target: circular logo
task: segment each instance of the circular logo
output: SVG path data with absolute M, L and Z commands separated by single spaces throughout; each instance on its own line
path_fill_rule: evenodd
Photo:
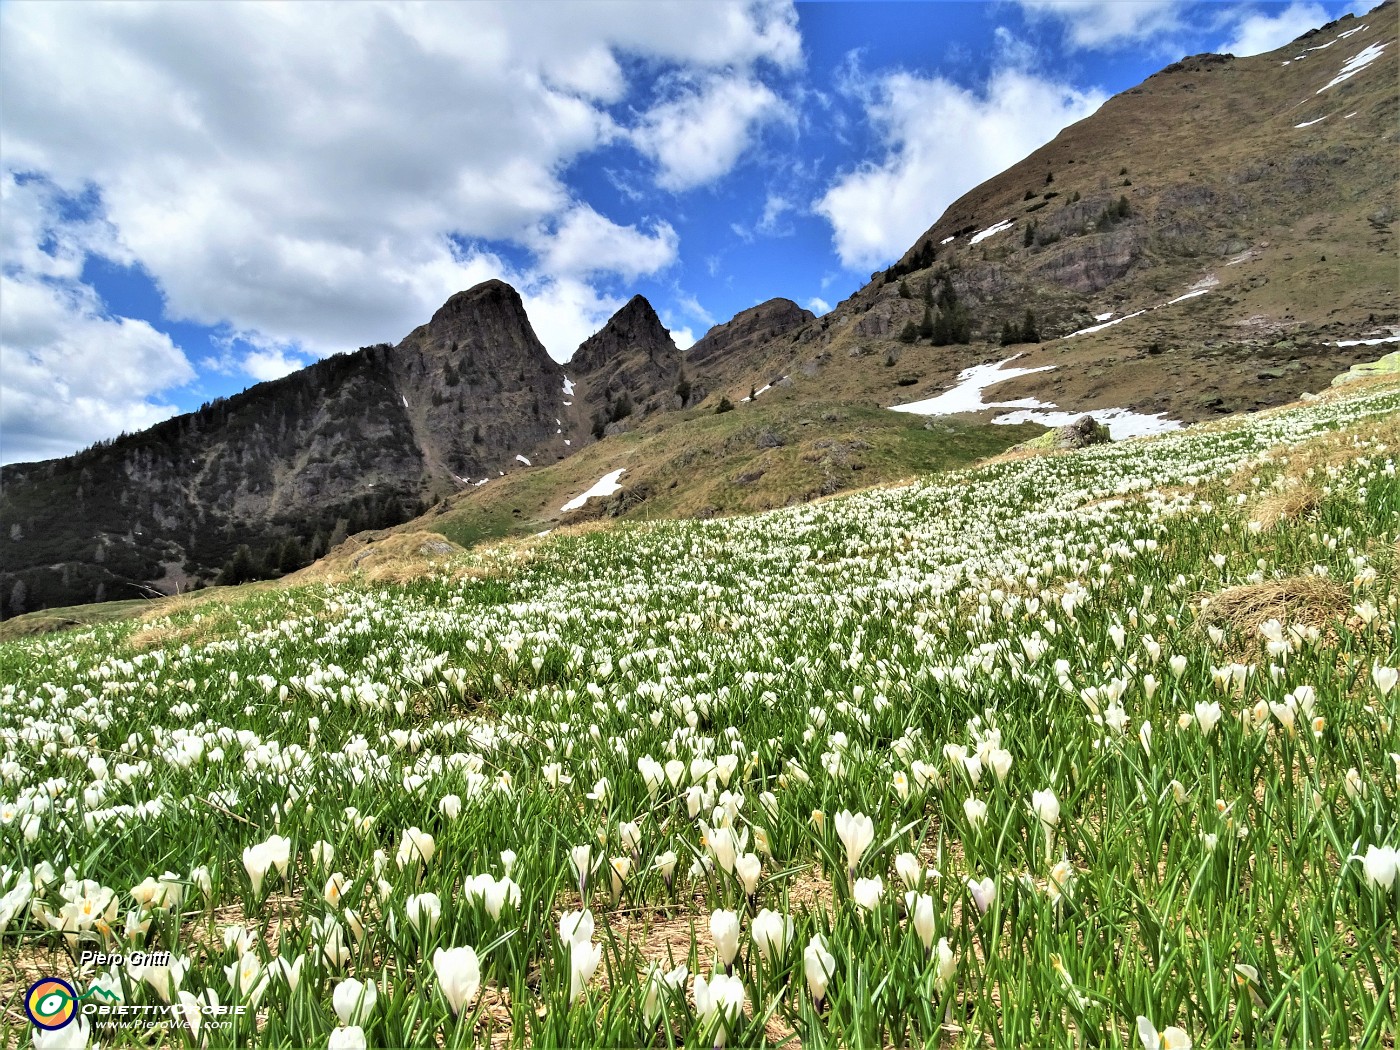
M 39 1028 L 50 1031 L 61 1029 L 73 1021 L 76 1015 L 77 993 L 71 984 L 59 978 L 45 977 L 33 984 L 25 996 L 25 1010 L 32 1023 Z

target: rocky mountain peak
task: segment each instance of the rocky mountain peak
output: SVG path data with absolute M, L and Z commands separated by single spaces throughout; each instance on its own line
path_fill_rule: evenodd
M 643 295 L 634 295 L 600 330 L 580 345 L 570 361 L 570 366 L 581 374 L 592 373 L 625 355 L 644 357 L 649 361 L 668 361 L 678 353 L 669 331 L 665 328 L 649 301 Z
M 452 295 L 435 313 L 429 323 L 411 333 L 404 343 L 414 343 L 426 350 L 477 347 L 487 351 L 487 358 L 498 363 L 517 358 L 531 361 L 550 371 L 558 370 L 533 330 L 520 295 L 512 286 L 498 279 L 492 279 Z
M 699 365 L 710 364 L 743 352 L 816 318 L 814 314 L 788 299 L 779 297 L 769 300 L 736 314 L 730 321 L 714 326 L 686 352 L 687 361 Z

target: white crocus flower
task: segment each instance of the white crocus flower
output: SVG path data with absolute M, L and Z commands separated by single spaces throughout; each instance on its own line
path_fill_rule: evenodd
M 835 958 L 827 948 L 821 936 L 818 934 L 813 936 L 804 950 L 804 974 L 808 988 L 814 1003 L 820 1004 L 825 997 L 836 966 Z
M 968 879 L 967 883 L 968 889 L 980 913 L 985 914 L 996 896 L 996 883 L 992 878 L 987 877 L 980 880 Z
M 848 877 L 853 877 L 861 858 L 874 840 L 874 829 L 873 820 L 864 814 L 853 814 L 845 809 L 837 813 L 835 820 L 835 828 L 838 837 L 845 847 L 847 857 Z
M 932 949 L 936 923 L 934 909 L 934 903 L 932 897 L 927 894 L 919 894 L 915 895 L 910 891 L 913 896 L 913 902 L 911 910 L 913 928 L 927 952 Z
M 333 1008 L 342 1025 L 362 1025 L 373 1013 L 379 995 L 374 981 L 362 982 L 354 978 L 347 978 L 336 986 L 333 992 L 332 999 Z
M 37 1028 L 33 1029 L 32 1041 L 34 1050 L 85 1050 L 89 1042 L 91 1027 L 87 1018 L 80 1015 L 74 1021 L 61 1028 L 49 1031 Z
M 719 965 L 728 970 L 732 965 L 738 950 L 740 934 L 740 921 L 736 912 L 721 909 L 713 912 L 710 918 L 710 930 L 716 951 Z
M 918 888 L 922 881 L 924 874 L 924 870 L 921 863 L 914 854 L 905 852 L 898 855 L 895 859 L 895 872 L 908 889 L 913 890 Z
M 580 888 L 580 896 L 586 896 L 586 888 L 588 876 L 591 872 L 591 863 L 592 847 L 589 843 L 570 848 L 570 863 Z
M 367 1050 L 367 1040 L 363 1028 L 359 1026 L 341 1026 L 333 1030 L 328 1038 L 327 1050 Z
M 734 869 L 746 895 L 751 896 L 756 892 L 758 882 L 761 875 L 762 865 L 758 855 L 749 852 L 736 858 Z
M 1197 701 L 1194 706 L 1195 719 L 1203 736 L 1209 737 L 1222 716 L 1220 704 L 1216 701 L 1208 703 Z
M 685 964 L 681 964 L 669 971 L 664 971 L 654 964 L 648 968 L 644 989 L 643 1015 L 647 1026 L 655 1024 L 661 1012 L 661 996 L 665 993 L 672 993 L 683 987 L 688 971 Z
M 1137 1018 L 1137 1031 L 1144 1050 L 1191 1050 L 1193 1044 L 1189 1035 L 1182 1028 L 1170 1026 L 1159 1033 L 1151 1021 L 1140 1014 Z
M 454 1015 L 460 1015 L 464 1007 L 475 999 L 481 983 L 479 960 L 473 948 L 465 946 L 448 949 L 438 948 L 433 955 L 432 964 L 442 993 Z
M 1386 666 L 1375 664 L 1372 670 L 1372 677 L 1373 683 L 1382 696 L 1387 696 L 1396 687 L 1397 681 L 1400 681 L 1400 668 Z
M 934 953 L 936 958 L 936 983 L 940 990 L 945 991 L 951 986 L 951 982 L 956 970 L 956 959 L 946 938 L 940 938 Z
M 396 864 L 400 870 L 425 866 L 430 863 L 435 851 L 435 838 L 414 826 L 402 832 L 401 841 L 396 854 Z
M 570 980 L 570 1003 L 574 1002 L 583 995 L 586 986 L 596 970 L 602 956 L 602 946 L 593 944 L 589 941 L 574 940 L 569 946 Z
M 713 974 L 708 980 L 702 975 L 697 974 L 692 985 L 698 1017 L 706 1031 L 713 1030 L 713 1045 L 717 1050 L 724 1045 L 730 1027 L 735 1024 L 742 1014 L 746 1000 L 746 990 L 741 979 L 723 974 Z
M 1397 873 L 1400 869 L 1400 851 L 1393 847 L 1370 845 L 1365 855 L 1361 858 L 1366 879 L 1373 886 L 1390 891 L 1396 882 Z
M 426 892 L 421 894 L 411 895 L 406 898 L 404 907 L 407 920 L 419 937 L 423 939 L 430 937 L 436 928 L 440 919 L 442 908 L 441 900 L 435 893 Z
M 794 927 L 792 919 L 780 913 L 764 908 L 754 919 L 752 925 L 752 939 L 763 959 L 769 962 L 782 957 L 792 936 Z
M 997 748 L 989 751 L 987 761 L 999 783 L 1004 783 L 1011 767 L 1013 761 L 1011 753 L 1006 749 Z
M 867 911 L 873 911 L 878 907 L 884 891 L 883 879 L 877 876 L 873 878 L 860 878 L 855 880 L 853 891 L 853 898 L 857 906 Z
M 965 814 L 971 828 L 978 831 L 987 824 L 987 803 L 972 796 L 964 800 L 963 806 Z

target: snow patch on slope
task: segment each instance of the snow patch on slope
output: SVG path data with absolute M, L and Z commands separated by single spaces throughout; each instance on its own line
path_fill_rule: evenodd
M 1054 365 L 1031 368 L 1004 369 L 1003 367 L 1023 355 L 1018 354 L 997 363 L 973 366 L 957 374 L 958 385 L 935 397 L 903 405 L 891 406 L 891 410 L 919 415 L 945 415 L 978 411 L 998 407 L 1021 408 L 1051 407 L 1033 398 L 1021 399 L 1016 401 L 984 403 L 981 394 L 984 389 L 1018 376 L 1055 369 Z
M 1314 94 L 1319 94 L 1341 83 L 1359 73 L 1381 56 L 1387 44 L 1383 43 L 1369 45 L 1350 59 L 1346 63 L 1335 77 Z
M 976 244 L 983 240 L 1008 229 L 1014 224 L 1015 219 L 1005 219 L 971 236 L 968 244 Z
M 568 512 L 581 508 L 591 498 L 611 495 L 620 489 L 619 479 L 627 468 L 620 468 L 605 475 L 588 490 L 565 503 L 561 508 L 561 512 Z

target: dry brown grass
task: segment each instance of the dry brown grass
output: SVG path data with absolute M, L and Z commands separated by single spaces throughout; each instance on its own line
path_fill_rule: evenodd
M 1345 588 L 1330 580 L 1312 575 L 1300 575 L 1284 579 L 1229 588 L 1212 596 L 1196 622 L 1201 625 L 1229 626 L 1237 638 L 1253 638 L 1260 625 L 1271 619 L 1276 619 L 1285 624 L 1299 624 L 1321 628 L 1336 620 L 1343 619 L 1351 612 L 1351 596 Z
M 1322 502 L 1322 493 L 1319 486 L 1305 482 L 1297 482 L 1282 491 L 1273 491 L 1258 499 L 1249 509 L 1250 518 L 1258 522 L 1266 529 L 1270 529 L 1281 521 L 1296 521 L 1317 508 Z
M 1391 417 L 1379 420 L 1368 420 L 1315 436 L 1295 446 L 1280 445 L 1270 450 L 1267 462 L 1245 466 L 1233 475 L 1228 484 L 1232 492 L 1249 491 L 1255 477 L 1286 458 L 1282 471 L 1284 477 L 1300 484 L 1308 484 L 1310 472 L 1314 475 L 1349 462 L 1357 457 L 1356 439 L 1379 441 L 1392 447 L 1400 443 L 1400 417 Z
M 311 583 L 334 583 L 355 580 L 376 583 L 401 583 L 427 575 L 435 562 L 463 553 L 463 548 L 439 534 L 422 530 L 398 533 L 363 533 L 349 538 L 312 565 L 282 578 L 279 583 L 293 586 Z

